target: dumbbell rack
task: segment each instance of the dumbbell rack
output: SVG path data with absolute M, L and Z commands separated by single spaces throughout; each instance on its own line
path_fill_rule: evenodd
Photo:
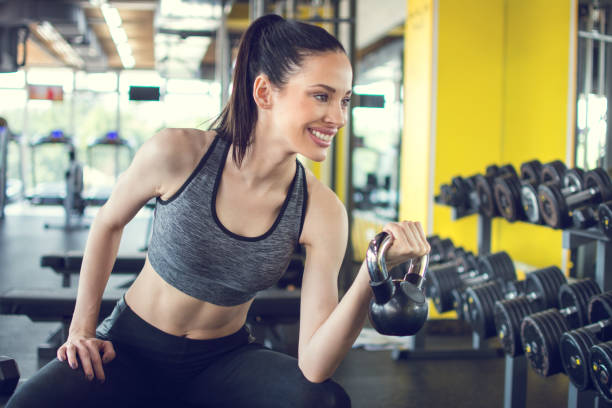
M 612 271 L 612 244 L 611 240 L 597 229 L 581 230 L 563 230 L 562 241 L 562 248 L 572 250 L 589 243 L 596 242 L 595 280 L 603 292 L 612 290 L 612 275 L 605 270 Z M 612 407 L 612 404 L 607 403 L 593 391 L 579 391 L 570 381 L 568 395 L 568 408 L 597 407 L 595 408 Z
M 483 342 L 478 333 L 474 331 L 472 335 L 472 349 L 459 349 L 427 350 L 425 347 L 426 343 L 425 339 L 426 337 L 425 330 L 421 330 L 415 335 L 410 337 L 410 342 L 407 349 L 399 350 L 397 349 L 392 351 L 392 358 L 396 360 L 419 359 L 466 359 L 489 358 L 497 358 L 503 355 L 502 350 L 497 348 L 489 348 L 486 342 Z M 452 219 L 455 220 L 475 214 L 478 214 L 478 255 L 489 254 L 491 249 L 491 227 L 492 219 L 476 212 L 467 212 L 451 207 L 452 215 Z
M 612 241 L 597 229 L 581 230 L 563 230 L 562 243 L 562 248 L 571 250 L 591 242 L 596 242 L 595 280 L 602 291 L 612 290 L 612 274 L 605 271 L 612 271 Z M 527 387 L 527 362 L 525 354 L 517 357 L 505 356 L 504 408 L 522 408 L 526 407 Z M 491 253 L 491 227 L 492 219 L 481 214 L 476 211 L 467 212 L 451 207 L 451 218 L 455 220 L 474 214 L 478 215 L 477 234 L 478 255 Z M 568 408 L 581 408 L 592 407 L 597 408 L 612 407 L 612 405 L 600 398 L 595 391 L 579 391 L 570 381 L 568 393 Z M 476 352 L 483 349 L 478 333 L 473 332 L 473 347 Z M 424 334 L 416 334 L 415 339 L 415 348 L 422 347 L 424 340 Z M 401 359 L 406 351 L 396 353 Z M 468 358 L 474 358 L 471 354 Z M 423 338 L 419 341 L 421 335 Z

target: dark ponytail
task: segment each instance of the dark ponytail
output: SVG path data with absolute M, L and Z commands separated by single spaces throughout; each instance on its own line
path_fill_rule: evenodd
M 303 57 L 330 51 L 345 52 L 341 43 L 324 29 L 313 25 L 284 19 L 277 15 L 271 14 L 256 19 L 249 27 L 241 38 L 233 76 L 232 94 L 227 104 L 211 126 L 224 137 L 229 138 L 233 145 L 233 159 L 240 167 L 250 144 L 257 119 L 257 108 L 252 96 L 254 80 L 261 73 L 266 74 L 274 86 L 281 87 L 287 82 L 289 75 L 300 69 Z

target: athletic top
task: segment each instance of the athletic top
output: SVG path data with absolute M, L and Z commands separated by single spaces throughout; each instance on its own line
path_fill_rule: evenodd
M 155 271 L 170 285 L 195 298 L 222 306 L 233 306 L 247 302 L 255 296 L 256 292 L 274 285 L 284 273 L 296 248 L 303 225 L 307 201 L 306 175 L 303 167 L 297 159 L 296 172 L 284 202 L 276 220 L 266 233 L 257 237 L 245 237 L 231 232 L 223 226 L 216 213 L 216 196 L 231 142 L 218 134 L 194 171 L 177 192 L 167 200 L 157 198 L 151 239 L 149 245 L 148 258 Z

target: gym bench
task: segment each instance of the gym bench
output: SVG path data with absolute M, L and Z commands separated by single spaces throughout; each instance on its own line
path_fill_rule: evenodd
M 62 322 L 60 328 L 51 334 L 47 341 L 39 346 L 38 351 L 39 360 L 49 360 L 55 357 L 57 348 L 65 342 L 76 302 L 77 288 L 38 289 L 11 289 L 2 293 L 0 297 L 0 314 L 25 315 L 33 322 L 46 321 L 57 321 Z M 300 300 L 300 290 L 288 290 L 273 288 L 258 292 L 250 308 L 247 321 L 273 329 L 275 325 L 283 323 L 294 323 L 299 320 Z M 126 290 L 107 288 L 103 294 L 100 310 L 100 321 L 111 313 L 116 303 Z
M 41 257 L 40 265 L 43 267 L 49 267 L 55 272 L 62 275 L 62 287 L 66 288 L 71 286 L 71 275 L 80 273 L 83 257 L 83 252 L 79 251 L 69 251 L 67 252 L 46 254 Z M 142 269 L 145 263 L 146 253 L 137 252 L 136 253 L 118 256 L 113 266 L 112 274 L 138 274 Z

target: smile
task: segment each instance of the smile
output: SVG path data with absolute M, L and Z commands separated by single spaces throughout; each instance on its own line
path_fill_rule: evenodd
M 332 134 L 327 134 L 316 130 L 311 128 L 309 128 L 310 133 L 314 135 L 317 138 L 321 140 L 326 142 L 330 142 L 334 135 Z

